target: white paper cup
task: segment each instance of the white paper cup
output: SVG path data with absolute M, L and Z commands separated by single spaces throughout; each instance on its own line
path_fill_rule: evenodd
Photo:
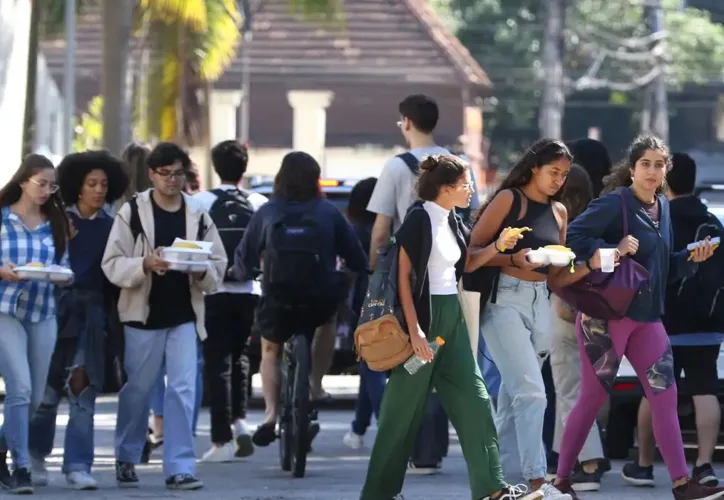
M 615 266 L 615 261 L 616 249 L 606 248 L 602 248 L 598 251 L 600 252 L 601 267 L 601 271 L 605 273 L 610 273 L 614 272 Z

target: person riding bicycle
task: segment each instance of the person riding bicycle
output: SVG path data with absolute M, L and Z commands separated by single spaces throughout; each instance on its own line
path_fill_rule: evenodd
M 346 278 L 335 270 L 338 256 L 344 260 L 348 269 L 356 273 L 366 272 L 367 259 L 354 232 L 342 213 L 330 202 L 322 198 L 319 184 L 321 169 L 316 160 L 307 153 L 296 151 L 286 155 L 276 176 L 271 200 L 252 215 L 243 238 L 235 252 L 233 272 L 237 279 L 255 279 L 262 274 L 262 294 L 256 318 L 262 339 L 262 356 L 260 370 L 264 399 L 266 408 L 263 422 L 254 433 L 253 441 L 256 446 L 269 446 L 276 438 L 277 403 L 279 390 L 278 378 L 280 346 L 294 335 L 301 334 L 312 340 L 316 328 L 326 322 L 334 313 L 346 291 Z M 315 437 L 320 426 L 315 422 L 309 428 L 309 442 Z

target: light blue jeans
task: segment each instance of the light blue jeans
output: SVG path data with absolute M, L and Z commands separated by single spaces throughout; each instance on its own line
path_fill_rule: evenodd
M 0 430 L 0 453 L 4 454 L 10 450 L 15 468 L 27 468 L 29 464 L 29 435 L 30 419 L 43 400 L 49 368 L 57 337 L 57 321 L 55 317 L 35 323 L 27 322 L 5 314 L 0 314 L 0 373 L 5 381 L 6 391 L 4 406 L 4 422 Z
M 197 335 L 194 323 L 186 323 L 173 328 L 160 330 L 143 330 L 124 326 L 125 344 L 125 368 L 128 380 L 119 393 L 115 446 L 116 460 L 136 464 L 140 461 L 147 434 L 151 397 L 165 362 L 167 385 L 164 395 L 164 424 L 163 468 L 166 478 L 178 474 L 195 474 L 196 468 L 192 425 L 196 393 L 197 349 Z
M 196 396 L 192 426 L 194 438 L 196 435 L 197 423 L 203 396 L 204 383 L 203 378 L 204 365 L 203 348 L 199 342 L 197 349 L 198 354 L 197 363 L 196 390 Z M 166 370 L 164 365 L 152 394 L 151 407 L 152 414 L 155 416 L 163 417 L 163 413 L 164 397 L 166 385 Z
M 549 335 L 550 313 L 549 295 L 545 282 L 526 282 L 501 273 L 495 305 L 488 302 L 482 313 L 481 328 L 486 344 L 501 375 L 502 381 L 498 393 L 495 421 L 498 434 L 501 463 L 509 480 L 518 470 L 526 480 L 545 478 L 547 469 L 545 448 L 542 439 L 544 416 L 547 404 L 545 388 L 540 368 L 550 349 L 551 340 Z

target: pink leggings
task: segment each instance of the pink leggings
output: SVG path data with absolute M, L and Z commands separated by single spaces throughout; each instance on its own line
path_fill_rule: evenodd
M 673 481 L 688 476 L 688 472 L 677 413 L 677 392 L 673 368 L 673 360 L 667 334 L 661 322 L 642 323 L 627 319 L 604 321 L 582 316 L 579 312 L 576 324 L 579 348 L 581 356 L 581 391 L 566 423 L 563 435 L 557 473 L 559 478 L 568 478 L 598 413 L 605 402 L 608 392 L 612 387 L 621 357 L 625 355 L 635 370 L 651 407 L 654 433 L 659 449 Z

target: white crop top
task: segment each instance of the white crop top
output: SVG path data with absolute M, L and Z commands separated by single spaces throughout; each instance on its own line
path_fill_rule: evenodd
M 427 201 L 422 205 L 431 219 L 432 233 L 432 248 L 427 268 L 431 295 L 454 295 L 458 293 L 455 266 L 461 255 L 461 251 L 454 234 L 449 224 L 450 211 L 433 202 Z

